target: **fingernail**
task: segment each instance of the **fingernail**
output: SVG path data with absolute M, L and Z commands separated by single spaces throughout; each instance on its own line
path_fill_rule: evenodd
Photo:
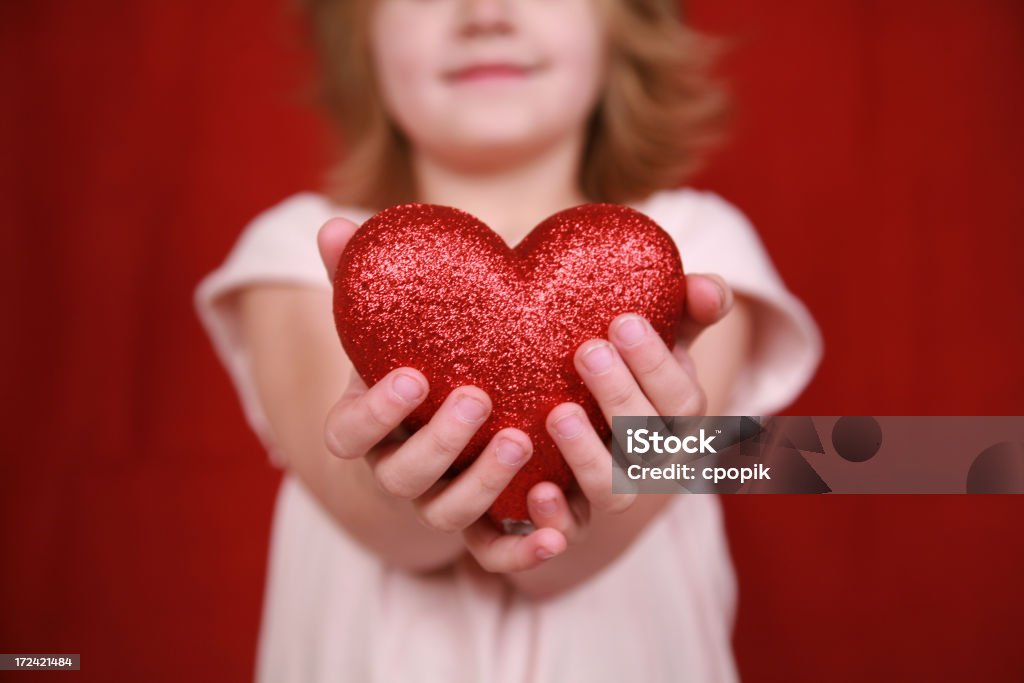
M 731 301 L 731 290 L 718 281 L 716 279 L 715 283 L 719 290 L 720 294 L 720 308 L 726 309 Z
M 619 321 L 614 328 L 613 332 L 618 340 L 626 346 L 633 346 L 641 342 L 646 335 L 647 331 L 646 322 L 638 316 L 631 315 Z
M 482 402 L 471 396 L 462 396 L 457 400 L 455 408 L 456 412 L 464 421 L 472 423 L 480 421 L 485 415 L 487 411 L 486 407 Z
M 325 429 L 325 442 L 330 452 L 337 457 L 343 458 L 347 457 L 348 451 L 340 447 L 338 438 L 332 429 Z
M 551 515 L 556 511 L 557 505 L 554 498 L 546 498 L 544 499 L 539 499 L 535 501 L 535 505 L 538 511 L 539 512 L 546 515 Z
M 580 416 L 574 413 L 559 419 L 554 423 L 555 431 L 563 438 L 572 438 L 578 435 L 583 430 L 583 422 Z
M 416 378 L 404 373 L 400 373 L 392 380 L 392 386 L 394 391 L 397 396 L 406 402 L 410 403 L 419 399 L 423 394 L 423 389 L 422 385 Z
M 519 466 L 525 459 L 526 453 L 519 444 L 508 439 L 501 439 L 496 450 L 496 456 L 499 462 L 508 466 Z
M 602 342 L 595 345 L 586 351 L 583 357 L 583 362 L 587 369 L 594 373 L 600 373 L 609 369 L 613 362 L 614 358 L 609 344 Z
M 550 559 L 556 555 L 556 553 L 544 547 L 537 548 L 536 554 L 539 559 L 544 560 Z

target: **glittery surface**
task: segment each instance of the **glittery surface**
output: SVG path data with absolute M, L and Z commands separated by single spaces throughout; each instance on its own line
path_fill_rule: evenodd
M 535 483 L 548 479 L 566 490 L 573 475 L 544 426 L 549 410 L 566 400 L 581 404 L 603 440 L 610 436 L 610 426 L 572 363 L 575 350 L 588 339 L 607 336 L 608 324 L 619 314 L 631 311 L 646 317 L 670 347 L 674 344 L 674 325 L 684 311 L 685 287 L 681 259 L 673 240 L 652 219 L 628 206 L 604 203 L 575 206 L 548 217 L 511 250 L 500 236 L 470 214 L 451 207 L 410 202 L 385 209 L 363 223 L 342 254 L 334 281 L 334 316 L 342 345 L 368 387 L 399 365 L 419 368 L 430 382 L 429 395 L 402 424 L 412 432 L 426 424 L 453 388 L 469 383 L 486 391 L 492 400 L 493 411 L 447 473 L 450 477 L 470 464 L 499 429 L 515 426 L 530 435 L 535 453 L 487 513 L 492 521 L 529 519 L 525 495 Z

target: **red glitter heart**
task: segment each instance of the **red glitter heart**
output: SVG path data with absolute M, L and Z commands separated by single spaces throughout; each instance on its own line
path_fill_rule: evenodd
M 608 443 L 610 428 L 599 406 L 573 366 L 574 351 L 587 339 L 606 336 L 609 324 L 618 315 L 630 311 L 646 317 L 671 349 L 675 342 L 674 329 L 684 310 L 685 282 L 680 255 L 671 237 L 648 216 L 628 206 L 608 203 L 584 204 L 558 212 L 541 222 L 514 249 L 477 218 L 456 208 L 411 202 L 382 210 L 365 221 L 343 250 L 334 280 L 334 316 L 342 346 L 368 387 L 399 366 L 419 368 L 431 384 L 428 396 L 402 424 L 412 432 L 425 424 L 455 387 L 471 383 L 487 392 L 493 402 L 491 414 L 450 468 L 449 477 L 469 466 L 499 429 L 516 426 L 531 437 L 535 453 L 488 510 L 488 517 L 502 527 L 505 520 L 528 521 L 527 493 L 534 484 L 548 479 L 566 490 L 574 478 L 544 424 L 549 411 L 566 400 L 581 404 L 598 434 Z

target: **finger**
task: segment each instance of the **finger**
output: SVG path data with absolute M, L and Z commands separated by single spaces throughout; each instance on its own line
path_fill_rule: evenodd
M 478 387 L 467 385 L 457 388 L 449 394 L 427 424 L 418 430 L 398 449 L 391 454 L 380 459 L 374 473 L 381 488 L 393 496 L 409 499 L 416 498 L 425 492 L 444 474 L 489 416 L 492 407 L 488 394 Z
M 561 533 L 551 528 L 540 528 L 527 535 L 503 534 L 496 530 L 490 520 L 483 517 L 462 531 L 467 549 L 486 572 L 505 573 L 530 569 L 563 552 L 567 546 L 567 541 Z
M 696 367 L 691 354 L 683 345 L 677 344 L 672 350 L 672 355 L 681 366 L 690 376 L 694 381 L 699 383 Z
M 460 531 L 482 516 L 532 455 L 532 444 L 528 435 L 519 429 L 508 428 L 497 432 L 477 459 L 445 487 L 431 490 L 415 500 L 420 518 L 429 526 L 442 531 Z
M 558 405 L 547 415 L 546 428 L 572 471 L 581 490 L 593 507 L 608 512 L 622 512 L 632 505 L 636 493 L 612 493 L 612 456 L 604 442 L 596 432 L 581 406 L 571 402 Z M 651 413 L 640 412 L 635 415 L 647 415 Z
M 350 370 L 350 376 L 349 383 L 344 394 L 345 396 L 352 394 L 361 395 L 369 389 L 358 372 L 354 368 Z M 382 442 L 403 442 L 412 434 L 405 425 L 402 423 L 397 426 L 383 438 Z
M 554 528 L 564 535 L 569 545 L 579 543 L 583 538 L 589 515 L 587 510 L 587 519 L 578 518 L 579 512 L 571 507 L 565 494 L 557 485 L 551 482 L 545 481 L 533 486 L 528 493 L 528 507 L 531 519 L 534 524 L 535 528 Z M 584 510 L 588 509 L 585 504 L 580 507 Z
M 318 230 L 317 239 L 318 249 L 329 279 L 333 281 L 335 272 L 340 256 L 348 242 L 359 228 L 357 224 L 347 219 L 338 217 L 329 220 Z
M 342 399 L 356 397 L 360 396 L 366 392 L 368 388 L 361 376 L 354 368 L 350 368 L 349 373 L 349 380 L 345 390 L 342 395 Z M 380 443 L 404 441 L 410 434 L 403 424 L 400 424 L 385 436 Z
M 734 292 L 722 276 L 715 274 L 687 274 L 685 314 L 682 320 L 677 324 L 675 332 L 677 337 L 686 348 L 709 326 L 724 317 L 732 307 L 734 300 Z
M 325 440 L 329 450 L 337 457 L 349 459 L 361 457 L 400 425 L 401 421 L 427 396 L 428 382 L 421 372 L 413 368 L 401 367 L 392 371 L 370 389 L 361 389 L 362 380 L 353 377 L 344 395 L 329 411 L 325 426 Z
M 611 424 L 613 415 L 655 415 L 653 407 L 640 388 L 632 373 L 612 344 L 603 339 L 593 339 L 581 345 L 574 354 L 574 362 L 578 372 L 598 403 L 608 423 Z
M 628 313 L 616 317 L 610 325 L 609 336 L 643 392 L 654 408 L 654 414 L 669 416 L 703 414 L 703 406 L 706 400 L 703 389 L 692 374 L 683 366 L 646 319 L 634 313 Z

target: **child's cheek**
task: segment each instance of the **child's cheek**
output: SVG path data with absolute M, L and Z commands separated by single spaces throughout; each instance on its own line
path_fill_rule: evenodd
M 428 21 L 425 25 L 416 25 L 416 12 L 401 12 L 397 10 L 401 3 L 384 3 L 373 25 L 372 44 L 375 72 L 379 88 L 389 108 L 395 116 L 400 116 L 400 112 L 421 111 L 430 104 L 430 93 L 437 88 L 442 68 L 443 32 L 434 29 Z
M 595 101 L 603 80 L 607 52 L 606 39 L 595 12 L 585 0 L 561 12 L 557 22 L 547 23 L 544 30 L 543 38 L 553 69 L 550 86 L 554 96 L 560 98 L 559 105 L 572 107 Z

